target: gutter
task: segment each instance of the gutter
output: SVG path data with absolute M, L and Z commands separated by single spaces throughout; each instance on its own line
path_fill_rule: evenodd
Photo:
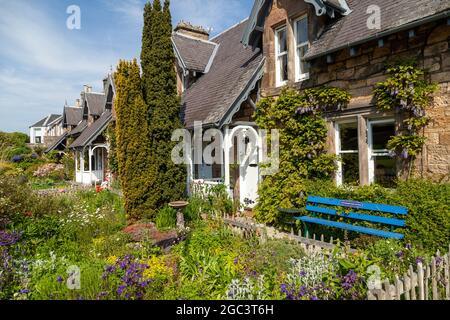
M 317 58 L 348 48 L 359 45 L 391 35 L 395 33 L 415 28 L 416 27 L 427 23 L 436 21 L 441 19 L 450 17 L 450 10 L 447 10 L 438 14 L 430 16 L 402 25 L 398 27 L 381 32 L 377 33 L 374 35 L 354 42 L 350 42 L 344 45 L 338 47 L 334 49 L 317 54 L 309 57 L 305 57 L 303 61 L 310 61 Z

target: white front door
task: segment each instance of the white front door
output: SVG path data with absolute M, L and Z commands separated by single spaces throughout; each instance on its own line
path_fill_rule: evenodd
M 258 196 L 259 169 L 258 162 L 258 139 L 256 132 L 252 127 L 246 130 L 244 128 L 244 135 L 239 135 L 239 142 L 240 148 L 238 145 L 240 164 L 239 166 L 240 170 L 240 203 L 246 208 L 253 208 L 256 204 Z

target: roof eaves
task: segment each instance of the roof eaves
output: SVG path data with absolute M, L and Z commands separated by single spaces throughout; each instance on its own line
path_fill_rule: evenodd
M 323 51 L 317 54 L 311 55 L 306 54 L 304 58 L 305 61 L 310 61 L 332 53 L 334 53 L 347 48 L 360 45 L 371 41 L 391 35 L 395 33 L 407 30 L 418 26 L 426 23 L 433 22 L 440 19 L 450 17 L 450 10 L 446 10 L 446 11 L 433 15 L 417 20 L 404 24 L 400 26 L 383 31 L 375 34 L 369 37 L 364 38 L 353 42 L 349 42 L 345 44 L 332 49 Z
M 171 39 L 173 46 L 175 54 L 179 62 L 181 62 L 181 66 L 183 70 L 183 74 L 186 75 L 188 70 L 186 65 L 179 51 L 175 42 L 172 37 Z
M 247 100 L 250 93 L 255 88 L 258 81 L 263 77 L 264 71 L 265 58 L 263 58 L 257 67 L 254 73 L 244 89 L 237 98 L 228 109 L 222 118 L 216 123 L 217 127 L 221 128 L 225 125 L 231 123 L 232 118 L 236 112 L 238 112 L 241 105 L 245 100 Z
M 80 147 L 84 147 L 92 143 L 92 142 L 105 128 L 110 122 L 112 118 L 112 113 L 110 113 L 105 121 L 105 123 L 96 130 L 91 136 L 87 138 L 85 143 L 78 145 L 74 145 L 76 146 L 71 145 L 70 148 L 73 149 Z

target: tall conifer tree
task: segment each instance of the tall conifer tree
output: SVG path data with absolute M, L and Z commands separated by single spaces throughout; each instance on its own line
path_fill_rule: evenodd
M 117 145 L 116 150 L 119 169 L 119 175 L 125 201 L 125 208 L 128 219 L 132 221 L 138 220 L 144 216 L 149 210 L 149 203 L 148 198 L 151 193 L 149 181 L 147 177 L 152 176 L 148 160 L 150 152 L 150 145 L 148 141 L 148 122 L 146 116 L 148 110 L 143 98 L 139 66 L 136 60 L 131 61 L 133 62 L 120 61 L 114 76 L 116 90 L 115 103 L 114 105 L 116 113 L 116 133 Z
M 186 179 L 186 168 L 182 165 L 175 165 L 171 159 L 171 152 L 176 143 L 170 141 L 174 130 L 183 127 L 180 118 L 180 102 L 177 92 L 175 65 L 175 57 L 171 40 L 172 32 L 172 27 L 170 9 L 170 1 L 165 0 L 163 9 L 160 0 L 154 0 L 151 12 L 151 19 L 146 20 L 147 26 L 144 22 L 144 33 L 150 30 L 151 34 L 145 37 L 147 42 L 151 38 L 151 46 L 143 43 L 143 51 L 141 55 L 144 89 L 146 102 L 149 108 L 149 133 L 151 144 L 151 154 L 149 159 L 152 170 L 156 174 L 148 178 L 152 187 L 152 195 L 149 200 L 150 208 L 157 210 L 169 202 L 180 199 L 184 196 Z

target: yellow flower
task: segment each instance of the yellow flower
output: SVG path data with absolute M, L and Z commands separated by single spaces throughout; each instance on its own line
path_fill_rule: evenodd
M 106 261 L 109 265 L 112 265 L 116 263 L 118 259 L 116 256 L 111 256 L 107 258 Z
M 164 257 L 158 257 L 154 256 L 149 259 L 143 262 L 149 266 L 149 268 L 144 271 L 143 275 L 146 280 L 153 279 L 166 279 L 172 276 L 172 269 L 166 266 L 164 259 Z

